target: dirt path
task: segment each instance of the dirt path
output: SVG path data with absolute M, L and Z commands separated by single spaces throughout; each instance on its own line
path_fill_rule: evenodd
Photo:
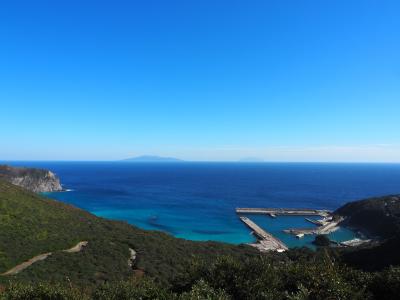
M 75 246 L 69 249 L 65 250 L 63 250 L 63 252 L 72 253 L 80 252 L 86 245 L 87 247 L 88 241 L 82 241 L 80 242 Z
M 10 275 L 14 275 L 22 271 L 30 266 L 36 262 L 44 260 L 48 257 L 54 253 L 51 252 L 47 252 L 49 253 L 40 254 L 20 264 L 5 272 L 1 274 L 0 275 L 5 276 Z M 63 252 L 72 253 L 80 252 L 88 243 L 87 241 L 81 241 L 75 246 L 69 249 L 63 250 L 62 249 Z
M 136 251 L 134 249 L 130 248 L 129 247 L 130 256 L 128 260 L 128 266 L 132 268 L 134 266 L 136 258 Z
M 50 251 L 50 253 L 46 253 L 38 255 L 32 258 L 27 261 L 22 263 L 3 273 L 0 275 L 14 275 L 20 272 L 28 267 L 34 263 L 38 261 L 44 260 L 53 253 L 51 253 Z

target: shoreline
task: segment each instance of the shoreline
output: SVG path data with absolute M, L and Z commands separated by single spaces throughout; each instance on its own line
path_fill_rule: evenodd
M 133 226 L 137 227 L 143 230 L 158 231 L 166 233 L 173 237 L 196 242 L 213 242 L 224 243 L 232 245 L 243 245 L 241 244 L 251 245 L 258 244 L 259 240 L 256 235 L 252 234 L 252 230 L 245 235 L 237 235 L 244 237 L 248 236 L 248 240 L 237 241 L 235 238 L 217 239 L 225 234 L 223 232 L 216 235 L 211 234 L 200 234 L 197 232 L 189 232 L 185 231 L 179 232 L 171 232 L 167 230 L 161 230 L 148 222 L 148 217 L 138 218 L 134 220 L 121 215 L 119 210 L 113 215 L 97 210 L 91 210 L 84 208 L 80 208 L 100 217 L 109 220 L 121 221 L 126 222 Z M 312 241 L 306 241 L 303 239 L 296 239 L 290 240 L 292 241 L 286 245 L 289 249 L 299 247 L 306 247 L 313 250 L 316 248 L 312 245 Z M 279 222 L 281 218 L 299 218 L 303 219 L 305 224 L 309 223 L 303 215 L 290 215 L 288 216 L 277 216 L 277 218 L 272 218 L 277 222 Z M 68 201 L 58 199 L 52 195 L 66 192 L 57 191 L 55 192 L 45 193 L 47 197 L 55 198 L 58 201 L 69 204 L 77 205 Z M 349 239 L 358 237 L 355 231 L 345 226 L 338 226 L 329 232 L 329 234 L 342 228 L 346 229 L 355 235 Z M 280 240 L 284 237 L 279 234 L 279 232 L 272 233 L 273 236 Z M 136 212 L 134 211 L 140 212 L 143 210 L 140 209 L 136 210 L 131 210 L 127 215 Z M 350 240 L 348 239 L 339 239 L 339 243 L 345 241 Z M 235 233 L 231 232 L 227 233 L 227 235 L 232 234 L 234 237 Z M 113 210 L 107 210 L 107 212 L 113 212 Z M 171 226 L 167 224 L 164 227 Z M 324 212 L 327 210 L 319 210 Z M 270 218 L 269 216 L 265 216 L 266 218 Z M 152 216 L 155 213 L 151 213 Z M 209 230 L 203 230 L 206 232 Z

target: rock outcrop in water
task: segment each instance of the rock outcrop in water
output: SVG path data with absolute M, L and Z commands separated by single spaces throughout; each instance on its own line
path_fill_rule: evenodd
M 29 168 L 13 167 L 5 165 L 0 165 L 0 178 L 9 182 L 13 184 L 24 188 L 37 193 L 43 192 L 47 192 L 62 191 L 62 187 L 59 179 L 54 173 L 48 170 L 41 169 Z

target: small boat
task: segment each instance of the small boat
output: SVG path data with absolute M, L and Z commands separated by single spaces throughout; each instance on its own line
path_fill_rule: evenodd
M 304 237 L 304 234 L 302 233 L 300 233 L 295 236 L 299 239 Z

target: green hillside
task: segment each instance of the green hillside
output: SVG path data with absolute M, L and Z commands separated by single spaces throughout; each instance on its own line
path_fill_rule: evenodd
M 141 230 L 126 223 L 106 220 L 74 207 L 54 200 L 48 199 L 15 186 L 0 180 L 0 274 L 17 265 L 41 253 L 55 252 L 45 260 L 37 262 L 16 275 L 10 276 L 0 276 L 0 280 L 4 282 L 10 279 L 16 280 L 39 281 L 47 280 L 60 281 L 70 280 L 80 285 L 100 283 L 105 281 L 126 279 L 136 274 L 144 273 L 163 283 L 173 278 L 184 269 L 185 264 L 194 257 L 211 260 L 218 255 L 231 255 L 235 257 L 244 257 L 258 255 L 254 249 L 248 246 L 236 246 L 212 242 L 194 242 L 175 238 L 161 232 Z M 65 253 L 60 250 L 71 248 L 81 241 L 88 241 L 88 245 L 80 253 Z M 128 260 L 130 256 L 129 247 L 137 251 L 137 258 L 133 268 L 128 266 Z
M 365 246 L 347 249 L 341 253 L 342 261 L 351 266 L 370 271 L 381 270 L 392 265 L 400 265 L 400 257 L 398 253 L 400 246 L 400 195 L 392 195 L 361 200 L 348 203 L 338 209 L 335 213 L 345 217 L 344 225 L 348 226 L 365 233 L 370 236 L 378 238 L 379 243 Z
M 5 272 L 37 255 L 52 252 L 45 260 L 38 261 L 15 275 L 0 275 L 0 299 L 66 299 L 158 299 L 195 300 L 206 299 L 212 300 L 235 299 L 352 299 L 398 299 L 400 288 L 400 268 L 393 267 L 377 272 L 360 271 L 375 261 L 376 269 L 399 265 L 396 252 L 399 244 L 393 244 L 393 238 L 377 247 L 366 247 L 340 250 L 323 247 L 314 252 L 308 249 L 292 249 L 282 254 L 272 253 L 261 255 L 249 246 L 239 246 L 210 242 L 193 242 L 175 238 L 160 232 L 141 230 L 126 223 L 106 220 L 74 207 L 35 194 L 6 182 L 0 180 L 0 274 Z M 379 199 L 369 199 L 352 207 L 348 205 L 337 211 L 347 216 L 354 226 L 365 210 L 379 213 L 383 209 L 392 213 L 379 216 L 392 219 L 396 213 L 397 199 L 383 197 Z M 69 253 L 64 251 L 83 241 L 89 242 L 82 250 Z M 130 248 L 136 250 L 136 259 L 133 266 L 129 266 Z
M 348 203 L 338 209 L 335 213 L 346 217 L 345 223 L 346 225 L 357 229 L 363 231 L 369 235 L 375 235 L 380 237 L 389 238 L 395 236 L 400 235 L 400 195 L 394 195 L 390 196 L 378 197 L 356 201 Z

